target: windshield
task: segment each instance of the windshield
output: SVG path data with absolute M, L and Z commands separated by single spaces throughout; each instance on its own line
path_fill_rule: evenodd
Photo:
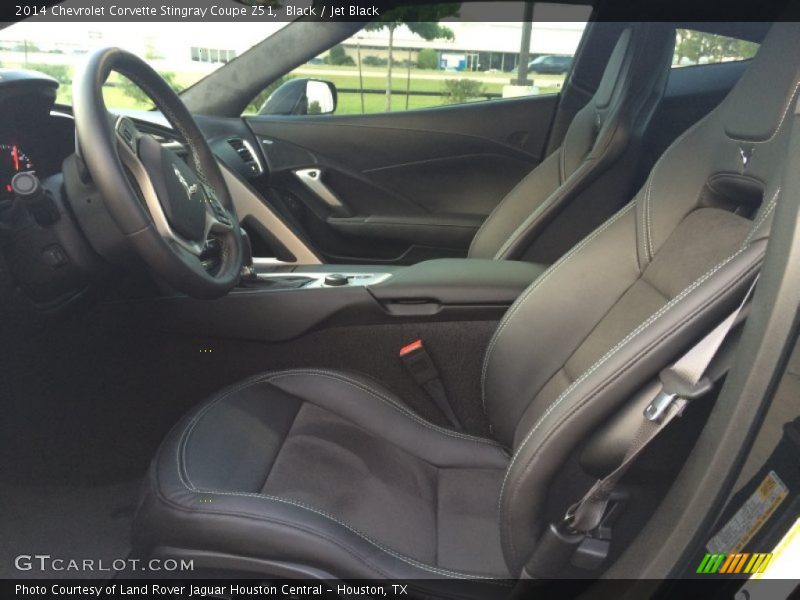
M 176 91 L 180 92 L 237 57 L 253 46 L 288 24 L 282 23 L 131 23 L 55 23 L 27 21 L 16 23 L 0 31 L 0 67 L 30 69 L 45 73 L 59 81 L 57 103 L 70 105 L 72 101 L 72 77 L 88 53 L 101 47 L 114 46 L 122 47 L 144 59 L 169 82 Z M 144 94 L 129 81 L 115 73 L 110 76 L 104 90 L 106 105 L 113 109 L 150 109 L 152 105 Z

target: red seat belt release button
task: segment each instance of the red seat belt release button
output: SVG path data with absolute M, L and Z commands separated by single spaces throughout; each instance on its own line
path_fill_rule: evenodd
M 439 378 L 439 374 L 430 356 L 424 347 L 422 340 L 419 339 L 401 348 L 399 355 L 402 362 L 413 378 L 419 384 L 424 384 L 432 380 Z

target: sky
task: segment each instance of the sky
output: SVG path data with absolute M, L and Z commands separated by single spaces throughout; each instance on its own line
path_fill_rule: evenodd
M 26 40 L 46 51 L 56 48 L 64 54 L 44 56 L 43 62 L 75 62 L 79 60 L 77 53 L 73 59 L 71 54 L 113 45 L 122 47 L 144 57 L 150 48 L 169 62 L 188 62 L 190 46 L 235 50 L 238 55 L 288 24 L 265 21 L 209 22 L 123 22 L 117 21 L 95 22 L 46 22 L 29 20 L 14 24 L 0 31 L 0 42 L 19 42 Z M 396 47 L 452 49 L 456 52 L 466 50 L 517 53 L 519 49 L 522 27 L 521 22 L 523 6 L 521 2 L 494 2 L 490 3 L 463 3 L 459 21 L 448 19 L 445 24 L 455 32 L 455 40 L 426 42 L 405 28 L 398 29 L 395 35 Z M 535 7 L 531 52 L 538 54 L 573 54 L 581 35 L 584 24 L 576 20 L 588 18 L 587 7 L 571 6 L 564 11 L 564 4 L 555 13 L 546 4 L 538 3 Z M 384 30 L 376 32 L 360 32 L 356 37 L 366 45 L 386 45 L 388 33 Z M 505 20 L 494 22 L 478 22 L 473 20 L 489 17 Z M 552 21 L 555 17 L 577 19 L 573 21 Z

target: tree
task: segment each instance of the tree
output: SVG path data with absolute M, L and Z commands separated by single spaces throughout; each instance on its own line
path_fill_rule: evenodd
M 245 110 L 245 113 L 258 113 L 268 98 L 275 90 L 286 82 L 294 78 L 292 75 L 285 75 L 275 80 L 266 87 L 249 103 Z
M 439 69 L 439 59 L 438 52 L 433 49 L 427 48 L 420 51 L 418 55 L 417 64 L 418 68 L 423 69 Z
M 120 86 L 128 97 L 130 97 L 138 103 L 145 106 L 152 106 L 152 101 L 142 89 L 130 80 L 120 75 Z M 176 73 L 168 72 L 160 72 L 159 74 L 176 93 L 180 93 L 183 88 L 176 80 Z
M 343 46 L 340 44 L 331 48 L 325 60 L 328 64 L 340 66 L 342 65 L 351 66 L 355 65 L 353 58 L 347 55 Z
M 441 4 L 399 6 L 386 12 L 378 19 L 364 26 L 366 31 L 373 31 L 388 30 L 389 36 L 387 49 L 388 53 L 387 71 L 386 102 L 385 111 L 391 111 L 392 78 L 394 31 L 403 24 L 413 33 L 428 41 L 436 39 L 455 39 L 452 30 L 437 23 L 443 18 L 459 16 L 461 3 L 439 3 Z
M 756 43 L 724 36 L 686 29 L 678 29 L 676 42 L 675 53 L 676 64 L 681 65 L 685 59 L 689 64 L 710 63 L 720 62 L 724 59 L 737 60 L 752 58 L 759 47 Z

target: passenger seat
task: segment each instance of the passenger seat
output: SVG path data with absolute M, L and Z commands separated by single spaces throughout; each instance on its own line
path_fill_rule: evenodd
M 673 56 L 675 37 L 674 27 L 664 23 L 638 23 L 622 29 L 594 95 L 572 120 L 561 145 L 513 188 L 483 223 L 471 243 L 469 257 L 553 263 L 624 204 L 638 184 L 642 138 L 665 89 Z M 596 24 L 595 27 L 619 27 L 614 24 Z

